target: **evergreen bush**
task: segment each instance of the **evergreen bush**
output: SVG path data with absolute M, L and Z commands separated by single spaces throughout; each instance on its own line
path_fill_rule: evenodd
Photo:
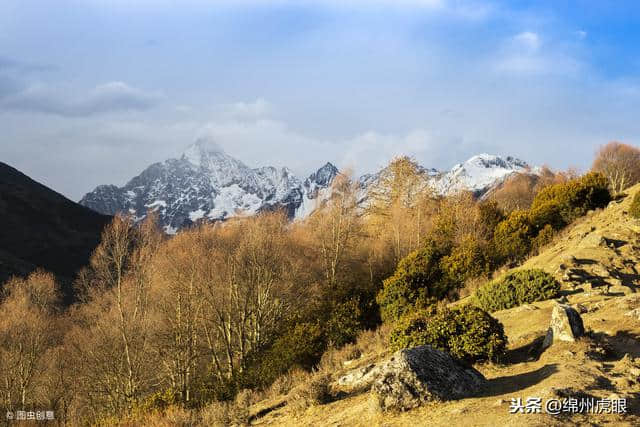
M 554 298 L 560 290 L 560 283 L 555 280 L 552 275 L 538 269 L 521 270 L 510 273 L 500 279 L 490 282 L 476 290 L 476 299 L 479 306 L 483 309 L 490 312 L 506 309 L 533 302 Z
M 472 305 L 466 305 L 461 307 L 451 309 L 445 308 L 438 310 L 433 307 L 425 310 L 419 310 L 401 319 L 395 327 L 390 336 L 390 346 L 395 350 L 423 345 L 429 345 L 440 350 L 447 352 L 456 358 L 469 364 L 487 360 L 496 360 L 504 353 L 507 341 L 502 324 L 485 311 Z

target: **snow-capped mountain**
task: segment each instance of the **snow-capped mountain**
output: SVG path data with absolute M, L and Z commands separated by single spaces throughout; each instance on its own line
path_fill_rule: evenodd
M 456 164 L 451 170 L 443 172 L 433 168 L 427 168 L 420 166 L 420 171 L 424 177 L 424 189 L 431 188 L 437 195 L 444 196 L 453 194 L 462 191 L 472 191 L 476 197 L 481 198 L 497 187 L 513 174 L 520 173 L 534 173 L 526 162 L 509 156 L 505 158 L 488 154 L 480 154 L 472 157 L 463 163 Z M 359 203 L 364 206 L 367 202 L 369 191 L 378 185 L 385 169 L 373 174 L 366 174 L 360 177 L 359 182 L 361 190 L 359 197 Z
M 79 203 L 100 213 L 112 215 L 118 212 L 129 212 L 138 219 L 144 218 L 150 210 L 155 212 L 166 232 L 175 233 L 178 229 L 189 226 L 201 220 L 223 220 L 234 216 L 249 215 L 268 210 L 284 209 L 290 219 L 301 219 L 306 217 L 331 196 L 331 185 L 339 170 L 329 162 L 303 180 L 296 177 L 289 169 L 270 167 L 251 168 L 227 154 L 212 142 L 201 139 L 187 148 L 180 158 L 153 164 L 122 187 L 111 185 L 102 185 L 84 196 Z M 528 172 L 529 168 L 525 162 L 511 157 L 504 158 L 487 154 L 479 154 L 443 173 L 435 169 L 421 168 L 426 178 L 425 185 L 432 187 L 439 195 L 447 195 L 463 190 L 473 191 L 480 198 L 501 183 L 511 174 Z M 362 207 L 367 204 L 367 194 L 378 182 L 383 170 L 373 174 L 364 175 L 358 179 L 361 190 L 359 198 Z
M 487 154 L 480 154 L 470 158 L 466 162 L 455 165 L 450 171 L 435 176 L 432 183 L 437 192 L 442 195 L 450 194 L 462 190 L 471 191 L 477 196 L 482 196 L 498 184 L 502 182 L 509 176 L 515 173 L 523 173 L 529 171 L 530 169 L 527 163 L 519 159 L 510 156 L 503 158 L 498 156 Z
M 155 212 L 166 232 L 173 233 L 200 220 L 220 220 L 239 215 L 251 215 L 264 210 L 284 209 L 290 218 L 303 217 L 310 213 L 317 204 L 318 197 L 323 196 L 338 172 L 336 167 L 329 162 L 302 182 L 289 169 L 269 167 L 251 168 L 225 153 L 217 145 L 205 140 L 199 140 L 188 148 L 179 159 L 170 159 L 150 166 L 124 186 L 102 185 L 82 198 L 81 204 L 102 213 L 127 212 L 142 220 L 150 209 Z

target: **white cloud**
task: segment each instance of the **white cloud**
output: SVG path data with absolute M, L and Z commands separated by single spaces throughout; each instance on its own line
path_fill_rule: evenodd
M 543 39 L 537 32 L 525 31 L 507 39 L 492 61 L 492 67 L 495 71 L 517 75 L 575 75 L 583 66 L 582 62 L 573 53 L 566 44 L 556 43 L 543 43 Z
M 575 32 L 575 35 L 581 40 L 587 39 L 586 38 L 588 34 L 587 31 L 581 30 L 579 30 Z
M 337 152 L 332 144 L 309 137 L 294 131 L 284 122 L 270 119 L 260 119 L 252 121 L 229 120 L 225 118 L 218 118 L 201 125 L 197 131 L 196 138 L 205 138 L 215 141 L 228 153 L 245 162 L 252 167 L 271 165 L 280 167 L 285 166 L 292 167 L 299 173 L 305 173 L 319 167 L 318 163 L 322 161 L 335 160 Z M 322 153 L 326 153 L 327 159 L 320 159 L 310 153 Z M 295 163 L 291 159 L 296 159 Z
M 365 164 L 379 168 L 385 166 L 393 157 L 401 155 L 407 155 L 416 156 L 422 159 L 428 157 L 429 152 L 433 149 L 437 142 L 425 129 L 416 129 L 403 135 L 389 134 L 383 134 L 373 131 L 369 131 L 358 135 L 344 143 L 344 156 L 341 160 L 345 167 L 363 172 L 361 165 Z M 371 169 L 365 172 L 373 172 Z
M 525 50 L 530 52 L 534 52 L 538 50 L 540 46 L 541 42 L 539 35 L 537 33 L 529 31 L 525 31 L 516 35 L 513 39 L 517 48 L 521 48 Z
M 43 113 L 72 117 L 92 115 L 102 113 L 122 111 L 147 110 L 157 105 L 164 98 L 161 94 L 144 91 L 130 86 L 123 82 L 116 81 L 101 84 L 82 94 L 74 96 L 69 95 L 70 90 L 58 87 L 53 87 L 41 84 L 33 85 L 22 91 L 7 97 L 0 101 L 0 108 L 7 110 L 13 110 Z
M 407 155 L 414 157 L 426 166 L 444 168 L 464 159 L 459 158 L 472 152 L 474 148 L 462 138 L 432 132 L 426 129 L 416 128 L 403 133 L 383 133 L 372 130 L 362 132 L 350 137 L 325 140 L 298 132 L 290 128 L 286 122 L 272 119 L 260 119 L 252 121 L 229 120 L 223 116 L 200 125 L 193 139 L 205 139 L 216 142 L 226 152 L 253 167 L 271 165 L 279 167 L 287 166 L 300 176 L 305 176 L 315 170 L 327 161 L 332 162 L 342 169 L 349 169 L 358 175 L 373 172 L 387 164 L 394 156 Z

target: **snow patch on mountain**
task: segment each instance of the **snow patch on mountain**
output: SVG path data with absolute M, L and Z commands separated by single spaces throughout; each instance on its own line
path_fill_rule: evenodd
M 439 194 L 444 195 L 462 191 L 471 191 L 480 196 L 485 193 L 492 187 L 501 182 L 509 176 L 515 173 L 523 173 L 530 169 L 526 162 L 509 156 L 504 158 L 495 155 L 485 154 L 481 154 L 472 157 L 464 163 L 457 164 L 449 171 L 437 177 L 433 180 L 433 186 Z

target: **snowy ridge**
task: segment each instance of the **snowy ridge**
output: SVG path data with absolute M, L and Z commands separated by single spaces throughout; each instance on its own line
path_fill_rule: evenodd
M 122 187 L 104 184 L 82 197 L 81 204 L 101 213 L 113 215 L 118 212 L 126 212 L 132 214 L 136 220 L 141 220 L 152 210 L 168 234 L 202 221 L 216 221 L 238 216 L 253 215 L 262 211 L 283 209 L 291 220 L 305 219 L 330 198 L 332 182 L 339 172 L 333 164 L 327 163 L 302 181 L 287 168 L 264 167 L 252 168 L 225 153 L 220 147 L 208 140 L 198 140 L 184 151 L 180 158 L 153 164 Z M 530 172 L 529 166 L 523 161 L 510 157 L 502 157 L 486 154 L 479 154 L 445 172 L 422 168 L 428 185 L 441 195 L 447 195 L 463 190 L 473 191 L 480 198 L 512 174 Z M 361 206 L 367 206 L 369 190 L 379 182 L 382 171 L 361 176 L 358 181 L 360 189 L 358 199 Z
M 174 233 L 181 228 L 191 226 L 199 221 L 222 220 L 236 216 L 252 215 L 265 210 L 284 209 L 290 218 L 302 218 L 310 213 L 318 195 L 325 197 L 333 179 L 338 172 L 334 165 L 328 163 L 302 182 L 287 168 L 262 167 L 253 169 L 225 153 L 215 144 L 207 140 L 198 140 L 186 149 L 179 159 L 171 159 L 151 165 L 121 188 L 114 186 L 100 186 L 83 197 L 80 203 L 99 212 L 114 214 L 119 211 L 133 214 L 136 220 L 142 220 L 150 210 L 154 212 L 167 233 Z
M 527 163 L 523 161 L 509 156 L 505 158 L 488 154 L 481 154 L 472 157 L 465 162 L 455 165 L 451 170 L 436 177 L 433 181 L 433 186 L 439 194 L 444 195 L 453 193 L 464 190 L 473 192 L 478 196 L 482 195 L 497 184 L 502 182 L 509 176 L 515 173 L 522 173 L 526 172 L 530 169 Z

